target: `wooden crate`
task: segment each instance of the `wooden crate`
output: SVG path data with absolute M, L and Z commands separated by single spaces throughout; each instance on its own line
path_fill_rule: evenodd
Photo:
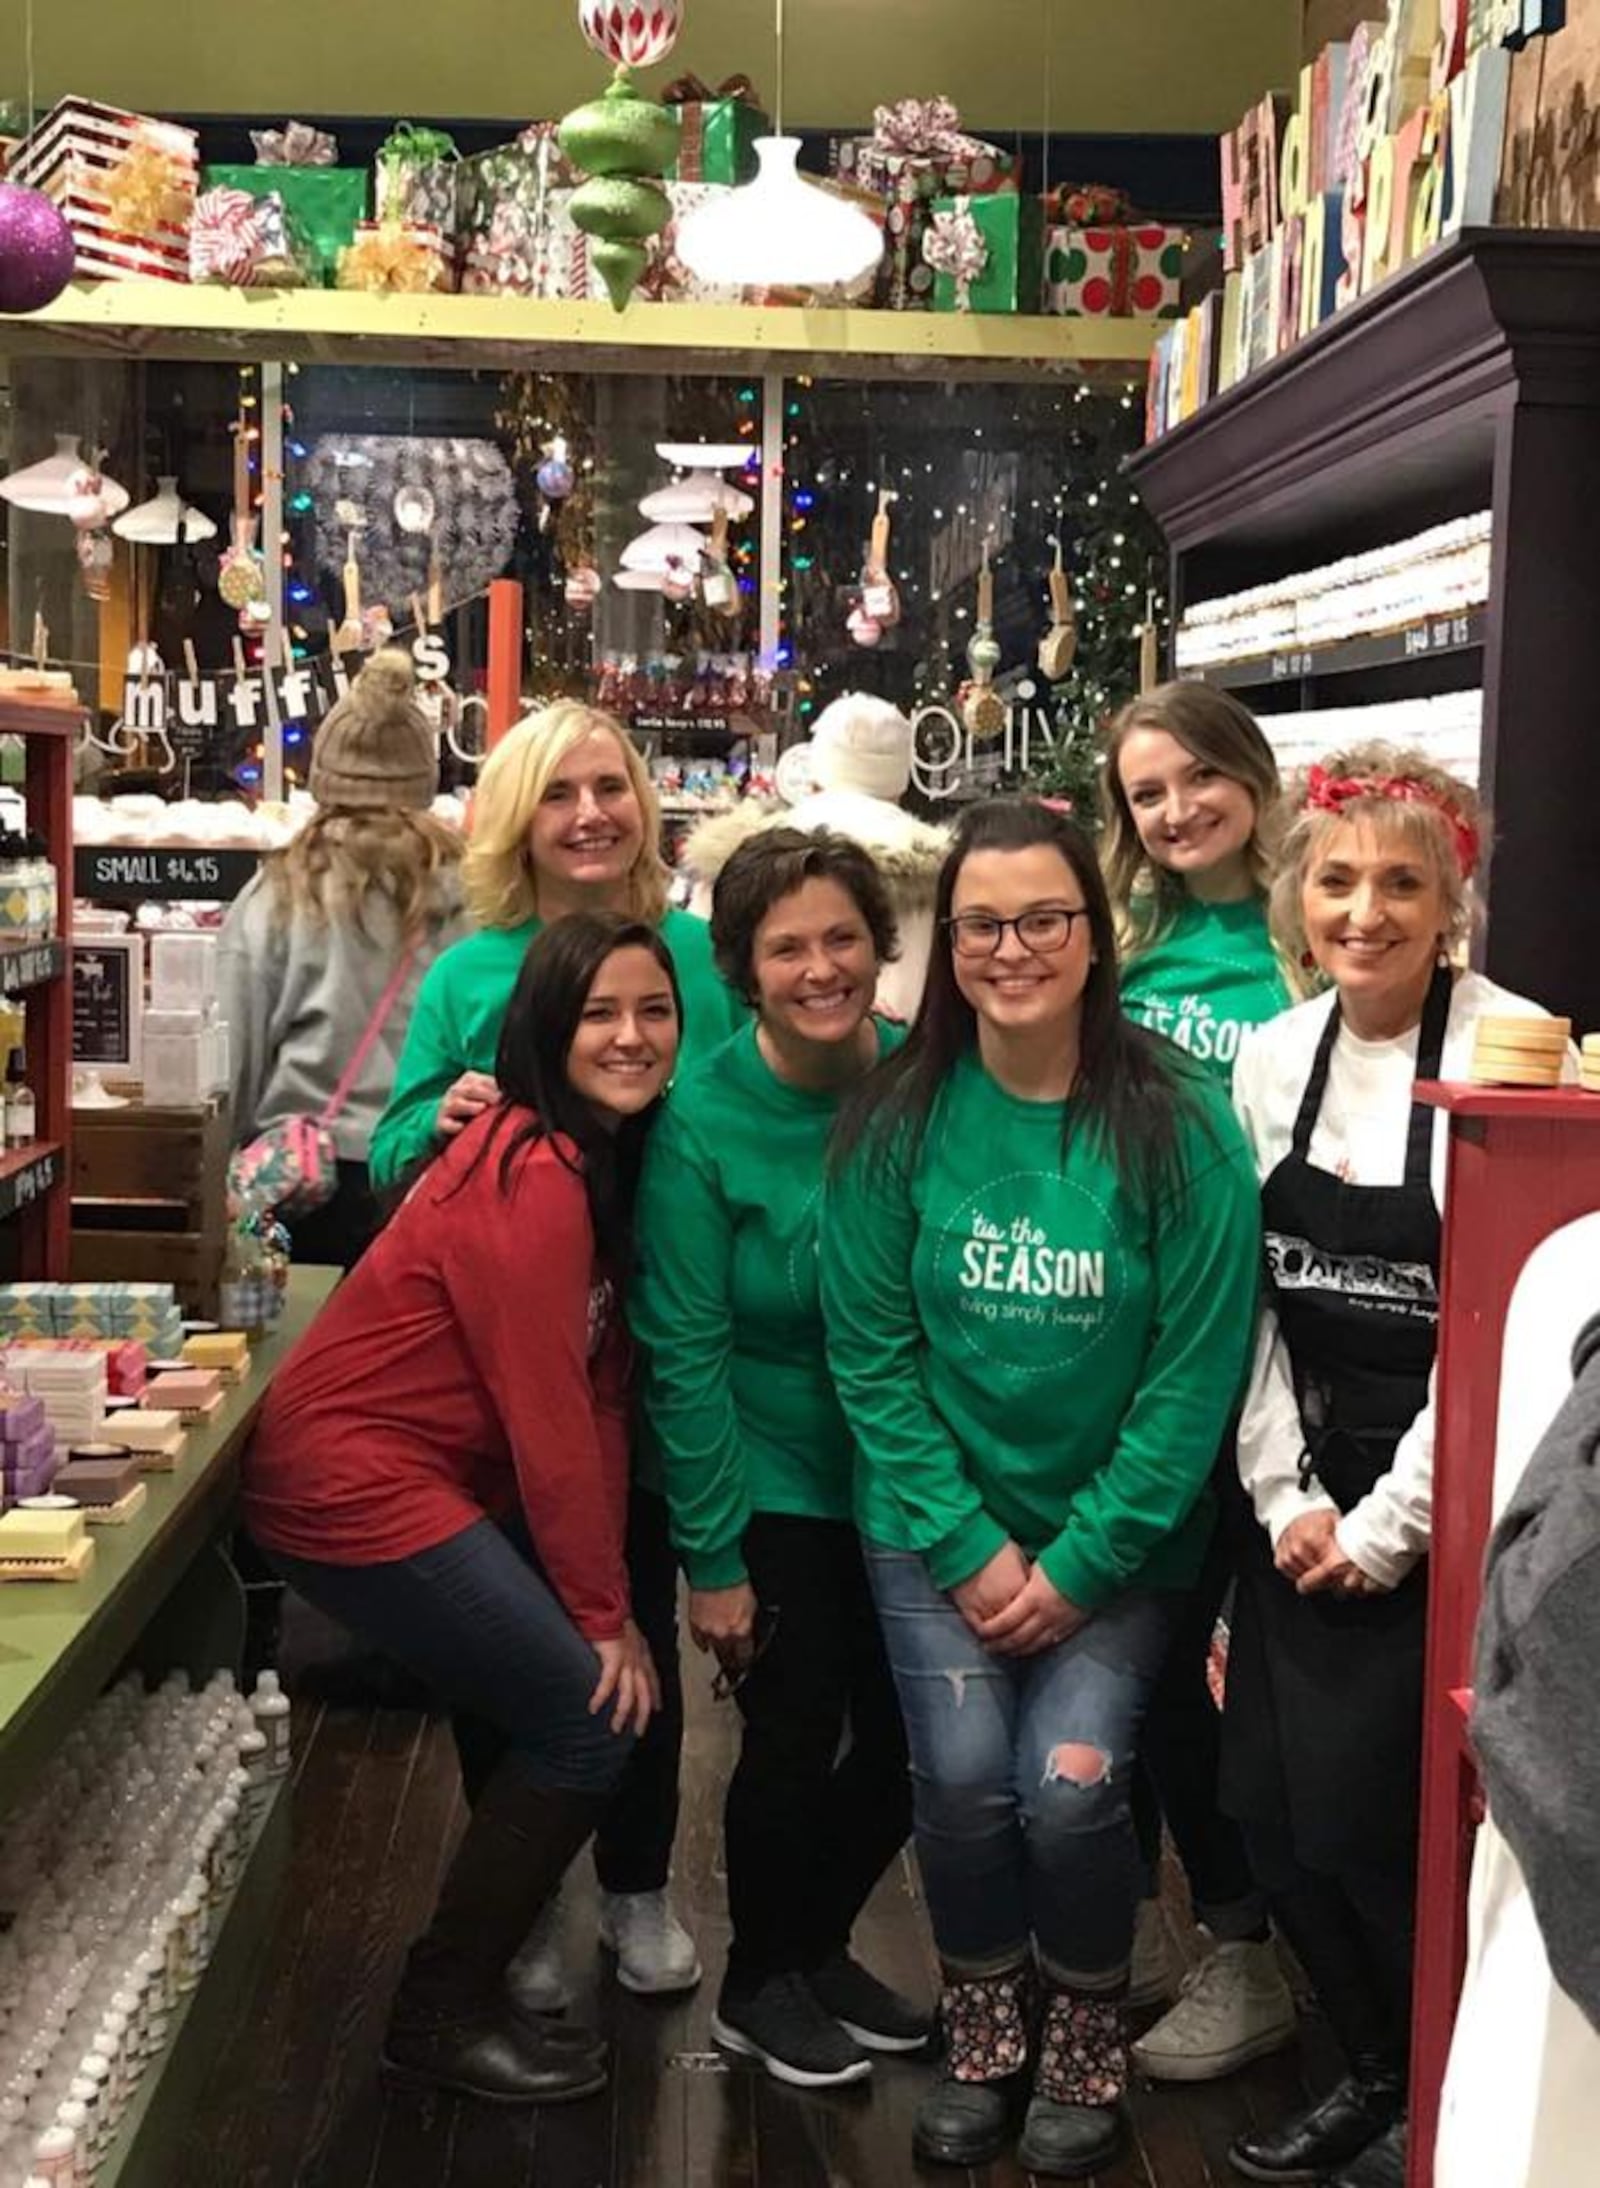
M 115 1110 L 80 1109 L 75 1115 L 72 1168 L 72 1238 L 70 1272 L 74 1280 L 172 1282 L 187 1314 L 213 1319 L 218 1311 L 226 1239 L 225 1184 L 230 1138 L 228 1104 L 218 1100 L 196 1109 L 128 1107 Z

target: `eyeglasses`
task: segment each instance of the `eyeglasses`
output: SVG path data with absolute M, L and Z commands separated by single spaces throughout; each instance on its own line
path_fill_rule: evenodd
M 714 1701 L 728 1700 L 737 1694 L 773 1641 L 780 1619 L 780 1606 L 758 1606 L 754 1627 L 752 1652 L 744 1663 L 736 1668 L 725 1666 L 719 1668 L 712 1681 L 711 1694 Z
M 1034 954 L 1057 954 L 1069 945 L 1076 920 L 1089 918 L 1088 907 L 1038 907 L 1014 918 L 1002 918 L 986 913 L 971 913 L 950 917 L 944 922 L 956 955 L 965 958 L 986 958 L 998 953 L 1006 930 L 1014 930 L 1022 946 Z

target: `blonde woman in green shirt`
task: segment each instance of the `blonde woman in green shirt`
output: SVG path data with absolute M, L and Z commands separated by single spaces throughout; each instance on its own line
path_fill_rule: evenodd
M 1122 709 L 1111 727 L 1102 786 L 1102 861 L 1122 943 L 1123 1004 L 1135 1021 L 1171 1040 L 1229 1089 L 1242 1042 L 1296 1000 L 1268 925 L 1267 900 L 1281 828 L 1281 791 L 1275 755 L 1252 713 L 1230 694 L 1198 682 L 1176 680 L 1141 695 Z M 1187 1876 L 1195 1912 L 1212 1943 L 1178 2001 L 1135 2045 L 1135 2064 L 1153 2080 L 1202 2081 L 1220 2077 L 1292 2039 L 1297 2015 L 1270 1938 L 1266 1900 L 1251 1873 L 1240 1828 L 1219 1805 L 1220 1717 L 1208 1685 L 1212 1637 L 1231 1582 L 1241 1507 L 1230 1436 L 1218 1461 L 1217 1487 L 1226 1517 L 1216 1530 L 1201 1581 L 1189 1599 L 1146 1723 L 1136 1804 L 1147 1874 L 1136 1939 L 1130 1997 L 1138 2006 L 1169 2001 L 1177 1976 L 1170 1932 L 1157 1896 L 1163 1815 Z
M 660 1448 L 675 1541 L 688 1574 L 690 1635 L 719 1660 L 719 1688 L 736 1696 L 744 1732 L 724 1811 L 731 1938 L 726 1974 L 711 2028 L 718 2042 L 794 2086 L 818 2087 L 864 2079 L 874 2053 L 921 2049 L 929 2016 L 884 1987 L 849 1955 L 850 1931 L 871 1890 L 909 1836 L 911 1807 L 904 1733 L 853 1521 L 854 1446 L 828 1370 L 817 1270 L 817 1225 L 827 1148 L 841 1099 L 902 1036 L 871 1010 L 881 971 L 898 947 L 888 887 L 865 848 L 836 834 L 777 828 L 744 842 L 717 878 L 711 924 L 718 966 L 754 1009 L 753 1021 L 675 1084 L 642 1180 L 629 1323 L 646 1359 L 645 1405 Z
M 916 1847 L 945 1979 L 946 2069 L 918 2108 L 914 2147 L 925 2160 L 977 2167 L 1005 2147 L 1014 2099 L 1031 2096 L 1018 2156 L 1024 2170 L 1077 2178 L 1110 2163 L 1120 2142 L 1126 2069 L 1122 2017 L 1141 1868 L 1129 1801 L 1139 1727 L 1177 1608 L 1205 1556 L 1211 1465 L 1246 1364 L 1258 1283 L 1259 1215 L 1251 1157 L 1222 1091 L 1121 1012 L 1110 909 L 1091 845 L 1075 824 L 1036 802 L 997 799 L 966 813 L 940 876 L 936 909 L 942 936 L 914 1028 L 843 1112 L 822 1219 L 822 1295 L 834 1381 L 858 1448 L 856 1509 L 912 1753 Z M 1035 1985 L 1046 1994 L 1035 2048 Z

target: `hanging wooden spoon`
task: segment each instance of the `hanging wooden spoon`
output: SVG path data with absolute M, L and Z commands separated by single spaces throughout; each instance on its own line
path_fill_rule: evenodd
M 1065 569 L 1063 543 L 1059 535 L 1050 535 L 1055 551 L 1055 561 L 1048 575 L 1052 619 L 1050 627 L 1040 643 L 1038 661 L 1041 672 L 1051 681 L 1058 681 L 1069 672 L 1077 651 L 1078 635 L 1072 583 Z
M 966 651 L 972 681 L 961 694 L 962 719 L 973 736 L 986 739 L 997 735 L 1004 726 L 1006 711 L 1004 703 L 992 687 L 1003 654 L 994 636 L 994 581 L 989 556 L 989 541 L 985 539 L 977 588 L 976 629 Z
M 894 490 L 884 488 L 879 491 L 877 512 L 873 521 L 863 576 L 861 607 L 866 617 L 883 629 L 892 628 L 900 620 L 901 608 L 897 590 L 890 577 L 890 547 L 891 535 L 890 504 L 899 498 Z
M 230 545 L 224 552 L 219 565 L 218 592 L 229 607 L 241 612 L 266 599 L 266 583 L 263 558 L 255 544 L 256 522 L 251 503 L 248 452 L 248 429 L 242 416 L 234 425 L 233 498 Z
M 361 650 L 363 640 L 361 583 L 357 552 L 357 542 L 365 521 L 356 505 L 343 501 L 336 505 L 336 514 L 347 527 L 347 553 L 342 572 L 343 598 L 343 617 L 330 638 L 331 651 L 337 656 Z
M 715 613 L 731 618 L 739 616 L 741 606 L 737 582 L 728 557 L 729 516 L 726 509 L 719 506 L 713 516 L 710 540 L 702 559 L 702 596 L 707 607 Z
M 1147 593 L 1145 620 L 1140 630 L 1139 687 L 1141 694 L 1152 691 L 1161 681 L 1158 625 L 1155 614 L 1155 593 L 1151 588 Z

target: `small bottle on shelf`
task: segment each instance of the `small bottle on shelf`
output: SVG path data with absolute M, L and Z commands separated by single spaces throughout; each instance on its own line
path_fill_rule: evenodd
M 283 1694 L 277 1672 L 269 1669 L 259 1673 L 251 1699 L 251 1708 L 257 1727 L 267 1740 L 267 1768 L 272 1776 L 282 1775 L 289 1769 L 291 1761 L 290 1700 Z
M 36 1137 L 36 1107 L 33 1093 L 28 1084 L 25 1051 L 20 1043 L 12 1047 L 7 1065 L 4 1110 L 4 1141 L 7 1149 L 29 1146 Z

